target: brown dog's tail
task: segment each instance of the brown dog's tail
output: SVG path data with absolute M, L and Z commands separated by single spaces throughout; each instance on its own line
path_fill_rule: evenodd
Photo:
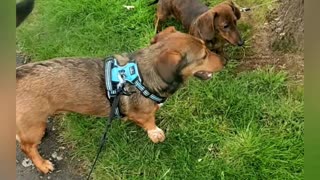
M 155 4 L 159 2 L 159 0 L 155 0 L 155 1 L 148 4 L 148 6 L 154 5 Z
M 16 4 L 16 27 L 18 27 L 26 18 L 32 11 L 34 6 L 34 0 L 24 0 Z

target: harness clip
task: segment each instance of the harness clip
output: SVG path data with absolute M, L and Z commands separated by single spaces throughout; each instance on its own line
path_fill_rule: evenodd
M 129 91 L 125 86 L 126 82 L 127 83 L 125 79 L 125 74 L 124 74 L 120 72 L 118 75 L 118 77 L 120 81 L 117 86 L 117 89 L 118 93 L 122 94 L 123 95 L 129 96 L 133 94 L 134 93 L 136 93 L 136 91 Z
M 246 12 L 251 10 L 251 8 L 250 8 L 244 7 L 246 8 L 241 8 L 240 11 L 242 12 Z
M 133 94 L 137 92 L 135 91 L 130 91 L 125 87 L 124 87 L 121 94 L 128 96 L 132 95 Z

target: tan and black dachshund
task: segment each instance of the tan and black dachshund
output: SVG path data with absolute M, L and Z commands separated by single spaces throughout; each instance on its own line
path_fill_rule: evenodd
M 46 61 L 27 64 L 16 68 L 16 138 L 20 143 L 21 149 L 41 172 L 46 173 L 54 169 L 53 164 L 48 160 L 42 158 L 38 151 L 38 144 L 40 143 L 45 131 L 48 116 L 61 112 L 74 112 L 89 115 L 104 117 L 108 116 L 110 112 L 110 103 L 106 97 L 106 91 L 104 71 L 104 62 L 102 58 L 58 58 Z M 193 36 L 176 31 L 174 27 L 168 27 L 153 38 L 149 46 L 130 55 L 115 55 L 121 65 L 126 64 L 131 58 L 136 60 L 143 80 L 143 84 L 153 93 L 166 98 L 173 94 L 191 75 L 204 80 L 210 79 L 214 73 L 222 69 L 224 64 L 219 56 L 208 49 L 203 41 Z M 152 142 L 157 143 L 165 140 L 165 133 L 155 124 L 155 114 L 160 106 L 154 101 L 144 96 L 140 93 L 135 93 L 130 96 L 121 96 L 119 108 L 125 119 L 131 120 L 146 130 L 147 133 Z M 138 91 L 134 85 L 126 85 L 129 91 Z
M 239 10 L 232 1 L 226 1 L 219 4 L 211 8 L 202 3 L 198 0 L 157 0 L 149 5 L 158 3 L 157 8 L 155 24 L 158 33 L 162 29 L 161 24 L 168 18 L 172 16 L 181 22 L 185 29 L 187 29 L 190 34 L 199 38 L 205 41 L 208 48 L 221 55 L 224 56 L 223 48 L 226 41 L 234 45 L 242 46 L 244 42 L 241 37 L 239 31 L 237 27 L 237 22 L 240 18 L 241 14 Z

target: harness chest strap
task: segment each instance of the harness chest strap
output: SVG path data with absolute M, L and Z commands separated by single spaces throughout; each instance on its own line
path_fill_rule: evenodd
M 148 88 L 143 85 L 142 78 L 139 72 L 138 66 L 136 62 L 133 60 L 128 61 L 127 65 L 121 66 L 119 65 L 117 59 L 113 57 L 108 57 L 105 61 L 105 76 L 107 96 L 110 102 L 112 103 L 114 98 L 118 92 L 122 89 L 125 83 L 128 83 L 135 86 L 141 93 L 143 96 L 148 98 L 154 101 L 159 104 L 163 103 L 166 99 L 166 98 L 161 97 L 154 94 L 149 91 Z M 117 116 L 121 116 L 121 113 L 118 106 L 115 111 Z

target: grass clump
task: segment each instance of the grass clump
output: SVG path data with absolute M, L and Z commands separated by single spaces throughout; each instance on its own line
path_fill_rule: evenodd
M 36 2 L 37 9 L 32 18 L 28 19 L 30 23 L 24 27 L 18 30 L 18 44 L 22 50 L 31 55 L 33 60 L 41 60 L 55 57 L 68 56 L 105 56 L 116 53 L 126 52 L 130 52 L 146 46 L 154 34 L 153 20 L 154 14 L 152 7 L 148 7 L 145 1 L 108 0 L 101 1 L 69 0 L 71 1 L 61 0 L 51 0 L 53 1 Z M 127 10 L 122 6 L 126 4 L 135 6 L 135 10 Z

